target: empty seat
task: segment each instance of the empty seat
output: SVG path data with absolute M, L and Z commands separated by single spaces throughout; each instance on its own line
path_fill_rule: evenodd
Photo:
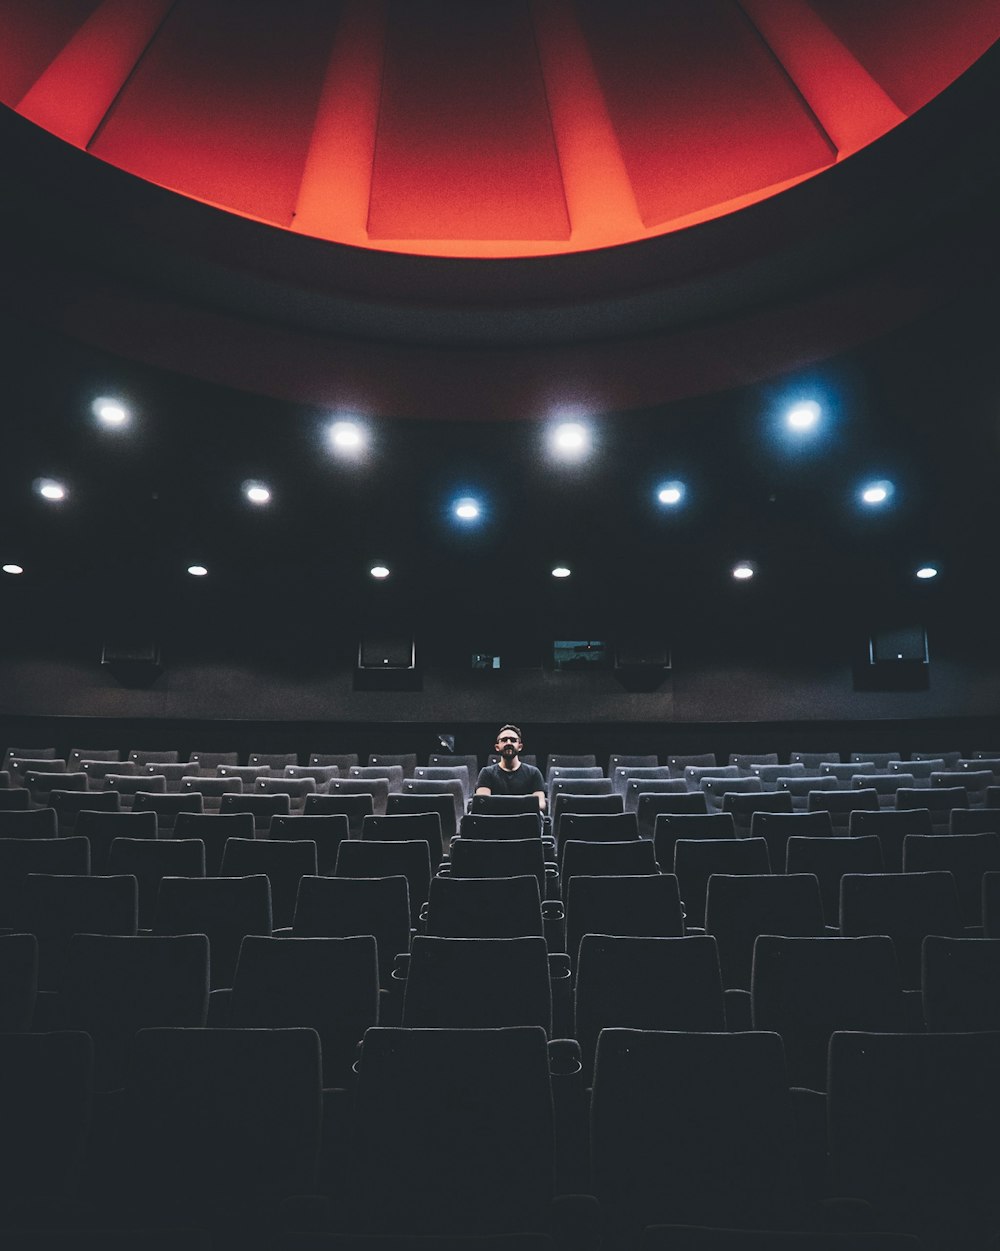
M 484 1029 L 534 1025 L 552 1033 L 552 1000 L 549 957 L 545 939 L 538 937 L 492 938 L 457 938 L 417 935 L 413 939 L 406 977 L 402 1022 L 405 1027 L 441 1029 Z
M 550 766 L 547 771 L 546 779 L 547 783 L 557 780 L 590 779 L 599 779 L 606 778 L 603 769 L 599 766 Z
M 322 753 L 314 752 L 309 755 L 309 766 L 333 766 L 338 768 L 342 774 L 347 774 L 351 766 L 359 763 L 358 753 Z
M 292 925 L 299 884 L 302 876 L 317 876 L 317 855 L 315 842 L 305 841 L 230 838 L 226 843 L 220 871 L 220 877 L 246 878 L 261 874 L 265 874 L 270 884 L 272 923 L 276 929 Z
M 81 772 L 71 773 L 53 773 L 30 770 L 24 776 L 24 784 L 29 793 L 33 805 L 43 806 L 52 805 L 52 796 L 58 792 L 86 792 L 88 788 L 88 779 L 86 774 Z
M 25 881 L 30 872 L 52 875 L 87 875 L 90 871 L 90 851 L 88 842 L 81 837 L 63 838 L 14 838 L 0 838 L 0 928 L 12 928 L 18 910 Z
M 616 769 L 621 767 L 630 768 L 655 768 L 660 767 L 659 757 L 655 754 L 642 754 L 612 753 L 609 758 L 608 775 L 614 777 Z M 669 768 L 669 765 L 663 767 Z
M 179 794 L 202 794 L 205 812 L 222 812 L 222 801 L 226 796 L 243 794 L 243 781 L 235 777 L 210 777 L 201 775 L 182 778 L 179 789 Z
M 404 777 L 412 776 L 417 764 L 417 753 L 391 753 L 373 752 L 369 754 L 367 764 L 371 767 L 390 766 L 402 768 Z
M 801 1223 L 802 1200 L 798 1170 L 799 1149 L 781 1041 L 777 1034 L 645 1031 L 605 1028 L 597 1043 L 592 1109 L 592 1180 L 606 1226 L 618 1245 L 629 1245 L 643 1227 L 660 1223 L 737 1228 L 789 1228 Z M 666 1126 L 684 1127 L 676 1132 L 664 1132 Z
M 125 810 L 148 810 L 144 801 L 137 803 L 137 795 L 167 795 L 167 781 L 163 774 L 149 775 L 144 774 L 130 775 L 108 774 L 104 779 L 104 790 L 118 792 L 120 799 L 120 809 Z M 203 801 L 199 798 L 199 805 Z M 178 797 L 172 794 L 171 798 Z
M 249 936 L 243 940 L 231 995 L 228 1026 L 264 1030 L 304 1027 L 315 1030 L 320 1038 L 324 1086 L 344 1085 L 351 1077 L 351 1067 L 366 1029 L 379 1023 L 379 989 L 376 938 L 368 935 L 349 937 L 272 938 Z
M 549 771 L 554 768 L 592 768 L 597 766 L 596 755 L 584 753 L 549 753 L 546 762 L 546 770 Z
M 758 794 L 762 792 L 764 786 L 759 778 L 743 776 L 735 778 L 702 777 L 698 787 L 707 797 L 710 810 L 722 811 L 725 797 L 731 794 Z
M 983 807 L 987 788 L 995 783 L 995 777 L 991 770 L 953 770 L 951 771 L 933 771 L 930 777 L 931 789 L 945 789 L 950 788 L 963 789 L 967 792 L 969 805 Z M 965 806 L 956 803 L 955 807 Z
M 9 774 L 13 785 L 18 786 L 25 785 L 25 779 L 28 773 L 68 773 L 67 763 L 65 759 L 50 757 L 31 758 L 18 756 L 10 758 L 5 765 L 5 769 Z
M 815 772 L 816 765 L 813 770 L 808 770 L 802 763 L 791 763 L 789 764 L 752 764 L 749 769 L 749 776 L 759 778 L 764 791 L 775 791 L 777 787 L 777 782 L 780 777 L 808 776 L 810 772 Z
M 27 809 L 27 791 L 18 791 L 7 792 L 12 795 L 24 793 L 24 807 L 0 811 L 0 839 L 13 838 L 19 839 L 28 838 L 53 839 L 57 837 L 58 828 L 55 810 L 50 808 Z
M 958 763 L 958 770 L 974 772 L 980 770 L 986 770 L 994 774 L 994 782 L 1000 779 L 1000 758 L 986 753 L 976 753 L 973 757 L 961 759 Z
M 555 894 L 558 889 L 554 866 L 546 866 L 543 845 L 539 838 L 517 839 L 458 838 L 452 843 L 450 859 L 450 876 L 458 878 L 511 877 L 531 874 L 537 878 L 542 898 L 549 896 L 547 873 L 551 873 L 552 881 L 551 894 Z
M 530 936 L 544 937 L 540 891 L 537 878 L 529 875 L 508 878 L 471 879 L 435 877 L 430 882 L 425 918 L 426 934 L 450 938 L 512 938 Z
M 169 937 L 125 937 L 79 933 L 70 940 L 66 974 L 61 992 L 62 1013 L 68 1028 L 87 1031 L 95 1043 L 95 1087 L 102 1092 L 123 1086 L 133 1040 L 138 1029 L 152 1026 L 205 1027 L 209 1000 L 209 941 L 203 933 Z
M 306 877 L 301 880 L 291 935 L 297 938 L 345 938 L 361 935 L 374 936 L 377 947 L 379 985 L 388 988 L 396 955 L 409 950 L 411 933 L 409 892 L 406 877 L 400 875 L 380 878 L 340 878 Z
M 329 782 L 333 779 L 341 776 L 341 770 L 336 766 L 311 766 L 288 765 L 283 769 L 283 776 L 294 779 L 301 778 L 312 778 L 316 783 L 316 792 L 323 793 L 326 789 Z
M 638 780 L 671 780 L 670 766 L 637 766 L 617 765 L 610 773 L 615 791 L 624 795 L 629 779 L 634 778 Z
M 75 833 L 87 839 L 89 844 L 91 871 L 96 875 L 102 875 L 108 871 L 109 855 L 113 841 L 117 838 L 156 840 L 158 830 L 157 815 L 153 812 L 141 812 L 97 811 L 88 809 L 81 812 L 76 820 Z
M 707 886 L 704 928 L 717 939 L 724 988 L 742 990 L 750 990 L 754 943 L 761 933 L 795 937 L 822 937 L 824 933 L 822 902 L 816 877 L 810 874 L 786 875 L 732 875 L 721 873 L 711 875 Z
M 458 824 L 454 796 L 448 793 L 418 793 L 405 792 L 388 795 L 385 816 L 431 813 L 439 815 L 443 845 L 446 849 L 457 832 Z
M 571 960 L 576 967 L 581 941 L 586 934 L 608 934 L 626 937 L 679 938 L 684 935 L 684 922 L 676 878 L 669 873 L 631 876 L 593 877 L 575 876 L 566 885 L 566 948 Z
M 139 768 L 134 762 L 118 760 L 117 756 L 112 759 L 82 759 L 79 763 L 78 770 L 86 774 L 89 780 L 88 784 L 91 789 L 99 790 L 104 778 L 109 774 L 116 774 L 126 776 L 133 775 L 139 772 Z
M 2 766 L 3 771 L 9 771 L 11 762 L 16 759 L 39 760 L 53 760 L 57 758 L 56 747 L 26 748 L 11 747 L 6 750 Z
M 340 844 L 350 836 L 348 816 L 341 814 L 319 815 L 290 815 L 276 814 L 271 817 L 267 835 L 271 841 L 291 841 L 306 840 L 315 843 L 317 855 L 317 867 L 319 875 L 328 875 L 333 873 Z
M 820 771 L 820 766 L 827 764 L 838 764 L 842 761 L 840 751 L 790 751 L 789 760 L 791 764 L 800 763 L 807 769 L 811 771 Z
M 839 925 L 840 889 L 841 879 L 845 873 L 882 873 L 884 869 L 881 845 L 877 837 L 810 837 L 792 836 L 787 841 L 785 872 L 789 874 L 811 874 L 816 877 L 820 889 L 825 924 L 836 929 Z
M 754 765 L 772 766 L 779 764 L 778 754 L 773 752 L 761 753 L 733 752 L 729 757 L 729 764 L 737 766 L 741 776 L 749 776 Z
M 560 876 L 564 891 L 568 882 L 575 876 L 608 876 L 653 874 L 659 871 L 653 841 L 636 839 L 622 842 L 585 842 L 567 841 L 562 844 L 560 852 Z
M 764 839 L 767 845 L 770 863 L 776 871 L 782 871 L 786 862 L 788 840 L 794 836 L 818 838 L 833 836 L 833 825 L 830 813 L 825 811 L 805 812 L 775 812 L 759 810 L 751 814 L 750 837 Z
M 989 939 L 928 936 L 923 939 L 921 988 L 924 1019 L 929 1032 L 962 1032 L 1000 1030 L 1000 941 Z
M 680 813 L 703 814 L 708 813 L 708 799 L 699 791 L 689 791 L 686 787 L 675 792 L 638 792 L 635 811 L 640 838 L 653 838 L 657 820 L 663 813 Z
M 947 833 L 950 825 L 950 814 L 953 809 L 971 807 L 968 794 L 964 787 L 931 787 L 927 789 L 900 788 L 896 793 L 896 809 L 901 811 L 917 809 L 927 809 L 930 814 L 934 833 Z
M 900 752 L 896 751 L 877 752 L 873 751 L 852 751 L 849 757 L 850 763 L 866 763 L 873 764 L 877 771 L 883 772 L 888 771 L 893 761 L 898 761 L 902 758 Z
M 0 937 L 0 1034 L 25 1033 L 31 1029 L 37 994 L 38 968 L 38 943 L 34 934 L 2 933 Z
M 554 795 L 551 809 L 552 829 L 554 834 L 558 839 L 560 818 L 563 812 L 603 814 L 621 812 L 625 810 L 623 796 L 610 793 L 598 794 L 584 794 L 560 792 Z
M 955 879 L 963 924 L 967 926 L 981 925 L 982 905 L 982 881 L 984 873 L 1000 871 L 1000 834 L 990 832 L 970 835 L 909 835 L 904 839 L 903 854 L 903 873 L 942 871 L 950 872 Z
M 249 765 L 245 766 L 224 764 L 215 766 L 214 775 L 218 777 L 237 777 L 244 783 L 244 789 L 250 791 L 258 778 L 271 776 L 271 767 L 267 765 Z M 206 776 L 210 771 L 206 770 Z
M 527 813 L 539 813 L 539 800 L 534 794 L 522 796 L 502 795 L 484 795 L 474 794 L 470 797 L 469 806 L 470 813 L 476 815 L 511 815 Z
M 351 840 L 342 843 L 338 852 L 335 872 L 337 877 L 370 878 L 403 876 L 407 879 L 412 927 L 416 929 L 422 908 L 428 897 L 431 878 L 430 858 L 426 841 L 379 842 L 366 840 L 358 841 Z
M 352 766 L 349 771 L 349 777 L 358 780 L 374 779 L 388 781 L 388 793 L 396 793 L 402 790 L 404 775 L 403 767 L 399 765 L 394 765 L 378 764 L 380 765 Z
M 101 877 L 29 873 L 25 878 L 18 903 L 14 909 L 13 927 L 16 931 L 33 933 L 39 941 L 39 990 L 58 990 L 64 976 L 71 937 L 76 933 L 85 933 L 133 936 L 137 933 L 137 883 L 131 876 Z
M 318 790 L 316 781 L 312 778 L 260 777 L 253 783 L 253 793 L 265 795 L 287 795 L 290 802 L 291 813 L 303 813 L 306 798 Z
M 366 794 L 371 795 L 373 806 L 372 811 L 377 815 L 385 815 L 389 791 L 389 781 L 384 778 L 341 777 L 337 779 L 331 779 L 328 785 L 328 795 L 352 796 Z M 307 804 L 304 810 L 309 812 L 317 810 L 314 803 L 307 800 Z
M 82 762 L 86 761 L 101 762 L 120 762 L 120 751 L 116 748 L 100 748 L 94 749 L 75 747 L 70 749 L 67 758 L 67 771 L 78 771 L 82 769 Z
M 930 813 L 927 809 L 907 810 L 855 811 L 851 813 L 848 830 L 851 837 L 877 836 L 881 845 L 885 871 L 892 873 L 902 872 L 902 856 L 904 839 L 909 834 L 932 834 L 933 830 Z
M 840 928 L 844 937 L 885 934 L 893 939 L 905 989 L 918 989 L 920 984 L 920 948 L 923 938 L 929 934 L 957 937 L 963 933 L 958 893 L 953 876 L 945 871 L 924 873 L 848 874 L 843 876 L 841 886 Z
M 266 831 L 274 815 L 291 815 L 291 799 L 287 793 L 269 794 L 255 793 L 251 794 L 233 793 L 223 793 L 219 798 L 219 815 L 233 815 L 246 812 L 253 816 L 255 830 Z
M 931 784 L 930 780 L 933 773 L 944 769 L 945 763 L 943 759 L 931 759 L 933 760 L 893 761 L 889 763 L 889 773 L 904 774 L 915 779 L 910 785 L 919 789 L 928 788 Z
M 85 790 L 73 791 L 54 790 L 50 793 L 48 803 L 55 812 L 60 836 L 72 834 L 79 823 L 79 819 L 84 811 L 105 814 L 116 814 L 120 812 L 120 795 L 110 791 L 94 793 Z
M 431 1236 L 547 1232 L 553 1220 L 554 1172 L 553 1095 L 545 1030 L 530 1026 L 496 1030 L 438 1030 L 374 1028 L 366 1033 L 358 1063 L 356 1136 L 348 1179 L 345 1219 L 359 1233 Z
M 988 1245 L 998 1229 L 996 1179 L 1000 1163 L 994 1113 L 1000 1099 L 1000 1033 L 836 1033 L 832 1036 L 829 1057 L 828 1119 L 832 1194 L 865 1200 L 875 1207 L 874 1219 L 883 1227 L 919 1235 L 929 1247 L 968 1248 Z
M 949 834 L 974 834 L 992 832 L 1000 832 L 1000 808 L 978 808 L 974 809 L 955 809 L 951 811 L 949 819 Z
M 772 1031 L 783 1036 L 790 1085 L 825 1091 L 827 1083 L 827 1056 L 830 1037 L 835 1030 L 898 1030 L 904 1028 L 904 996 L 893 942 L 886 936 L 855 938 L 827 937 L 786 937 L 762 934 L 755 942 L 751 988 L 752 1025 L 755 1030 Z
M 669 754 L 667 762 L 673 777 L 683 778 L 687 767 L 691 766 L 698 767 L 714 767 L 718 765 L 718 760 L 714 753 L 697 753 L 693 754 Z
M 862 790 L 875 790 L 878 795 L 880 807 L 894 807 L 896 792 L 902 787 L 913 789 L 916 785 L 916 779 L 911 773 L 893 772 L 855 775 L 851 780 L 851 789 L 856 792 Z
M 197 766 L 196 772 L 203 772 L 207 774 L 213 774 L 219 765 L 238 765 L 238 753 L 226 751 L 194 751 L 189 754 L 188 762 Z
M 454 809 L 454 823 L 457 830 L 457 824 L 465 810 L 467 796 L 463 783 L 457 778 L 444 778 L 430 779 L 414 777 L 403 780 L 402 794 L 420 796 L 436 796 L 447 794 L 451 796 Z M 387 813 L 391 806 L 387 803 Z
M 838 786 L 842 789 L 850 789 L 863 786 L 863 782 L 856 784 L 853 780 L 858 777 L 866 777 L 878 774 L 878 769 L 874 762 L 855 761 L 847 764 L 829 762 L 820 764 L 813 772 L 818 776 L 831 776 L 837 779 Z
M 140 767 L 133 766 L 134 771 L 147 777 L 164 779 L 166 793 L 174 794 L 179 793 L 182 781 L 186 777 L 198 775 L 199 771 L 196 765 L 185 763 L 153 762 Z
M 270 936 L 272 931 L 269 879 L 263 874 L 247 877 L 165 878 L 161 881 L 154 912 L 153 932 L 160 935 L 201 933 L 209 937 L 211 955 L 210 970 L 212 988 L 231 987 L 241 942 L 247 934 Z
M 676 842 L 681 838 L 697 839 L 702 838 L 716 839 L 736 837 L 735 821 L 731 813 L 708 813 L 684 814 L 660 813 L 656 819 L 653 842 L 657 863 L 668 872 L 673 868 Z
M 480 769 L 478 757 L 474 754 L 456 755 L 445 753 L 431 753 L 428 758 L 428 766 L 432 767 L 445 766 L 464 766 L 468 771 L 470 784 L 478 777 Z
M 569 840 L 587 842 L 626 841 L 639 839 L 639 829 L 636 813 L 591 814 L 568 812 L 561 815 L 557 850 Z
M 283 771 L 286 766 L 293 766 L 298 764 L 298 756 L 296 752 L 274 753 L 250 752 L 248 756 L 248 764 L 252 766 L 266 766 L 276 772 Z
M 175 764 L 179 762 L 179 752 L 175 750 L 133 749 L 128 754 L 127 759 L 141 769 L 152 763 Z
M 983 932 L 985 938 L 1000 938 L 1000 874 L 994 872 L 984 873 L 983 882 L 982 910 Z
M 789 813 L 793 812 L 792 797 L 785 791 L 764 791 L 758 793 L 752 792 L 742 793 L 726 793 L 723 797 L 722 812 L 733 816 L 737 836 L 746 837 L 750 835 L 754 813 L 758 812 Z
M 349 836 L 353 838 L 360 838 L 363 820 L 365 816 L 374 814 L 374 799 L 371 794 L 328 794 L 307 796 L 303 810 L 303 817 L 344 815 L 348 820 Z
M 849 828 L 850 814 L 857 810 L 876 810 L 881 807 L 878 790 L 872 788 L 843 790 L 809 791 L 807 798 L 807 811 L 813 812 L 820 811 L 829 813 L 835 830 L 840 829 L 845 831 Z
M 28 790 L 23 787 L 13 787 L 0 790 L 0 815 L 9 812 L 26 810 L 30 808 L 30 796 Z
M 824 791 L 836 791 L 839 787 L 838 779 L 828 774 L 814 777 L 792 776 L 784 776 L 776 780 L 776 788 L 777 792 L 786 791 L 791 795 L 794 811 L 808 811 L 809 797 L 813 792 Z
M 688 790 L 701 790 L 700 783 L 704 777 L 729 778 L 734 779 L 740 777 L 739 768 L 735 765 L 709 765 L 705 766 L 689 765 L 684 768 L 684 780 Z
M 136 878 L 138 893 L 138 921 L 140 929 L 149 929 L 152 925 L 160 883 L 164 877 L 205 877 L 205 844 L 199 839 L 170 839 L 117 837 L 109 848 L 106 870 L 111 875 L 130 875 Z M 180 1023 L 167 1021 L 159 1024 Z
M 704 926 L 706 895 L 709 879 L 714 874 L 746 874 L 757 875 L 771 873 L 767 845 L 764 839 L 755 837 L 747 839 L 710 839 L 678 840 L 675 845 L 674 873 L 677 877 L 687 925 L 699 927 Z
M 939 752 L 935 751 L 915 751 L 910 753 L 911 759 L 915 761 L 939 759 L 944 762 L 943 767 L 948 770 L 956 769 L 963 754 L 959 751 L 952 750 Z
M 542 829 L 541 816 L 536 807 L 534 812 L 509 813 L 505 815 L 475 812 L 465 814 L 460 822 L 459 834 L 463 839 L 482 838 L 491 840 L 508 838 L 518 840 L 526 838 L 539 838 Z
M 462 811 L 472 789 L 472 784 L 468 768 L 464 766 L 441 765 L 437 766 L 417 766 L 414 772 L 414 780 L 423 782 L 432 781 L 458 781 L 462 787 L 463 802 Z
M 725 1030 L 724 997 L 716 943 L 712 936 L 674 937 L 627 937 L 588 932 L 580 940 L 576 965 L 575 996 L 575 1036 L 580 1043 L 586 1079 L 591 1079 L 598 1037 L 603 1028 L 714 1032 Z
M 220 877 L 222 858 L 227 841 L 231 838 L 249 839 L 254 837 L 254 822 L 252 813 L 240 813 L 229 815 L 208 814 L 197 811 L 178 812 L 172 828 L 173 837 L 180 840 L 197 839 L 203 843 L 205 850 L 205 876 L 210 877 Z

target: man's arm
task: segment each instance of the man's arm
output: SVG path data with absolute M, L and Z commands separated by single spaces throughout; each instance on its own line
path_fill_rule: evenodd
M 491 789 L 488 786 L 478 785 L 474 793 L 477 795 L 491 795 L 492 793 Z
M 540 811 L 544 812 L 546 808 L 546 799 L 544 791 L 536 791 L 532 793 L 538 800 Z

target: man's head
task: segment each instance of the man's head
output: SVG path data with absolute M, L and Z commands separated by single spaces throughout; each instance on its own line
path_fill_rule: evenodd
M 522 748 L 521 730 L 514 725 L 506 724 L 497 732 L 496 749 L 503 759 L 509 760 L 518 756 Z

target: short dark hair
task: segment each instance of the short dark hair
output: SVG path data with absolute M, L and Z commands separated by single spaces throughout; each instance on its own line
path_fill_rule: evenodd
M 497 733 L 497 740 L 500 736 L 504 731 L 512 731 L 517 737 L 518 741 L 523 741 L 520 728 L 512 724 L 506 724 L 501 726 Z

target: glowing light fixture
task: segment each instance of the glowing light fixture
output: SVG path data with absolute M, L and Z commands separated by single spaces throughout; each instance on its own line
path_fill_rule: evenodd
M 893 493 L 893 485 L 889 481 L 879 480 L 867 484 L 861 489 L 860 496 L 862 502 L 869 507 L 877 507 L 887 502 Z
M 561 459 L 569 461 L 583 460 L 591 450 L 592 442 L 590 430 L 581 422 L 571 421 L 561 423 L 555 426 L 550 437 L 550 446 L 554 454 Z
M 480 520 L 482 513 L 480 502 L 471 497 L 462 497 L 456 501 L 453 507 L 454 516 L 461 521 L 468 523 Z
M 384 580 L 390 576 L 390 570 L 386 565 L 380 564 L 374 564 L 370 570 L 370 576 L 378 580 Z
M 246 499 L 251 503 L 257 506 L 262 506 L 271 502 L 272 497 L 270 489 L 263 483 L 256 481 L 248 481 L 243 484 L 243 492 Z
M 928 564 L 917 569 L 915 575 L 918 579 L 925 580 L 930 580 L 938 576 L 939 571 L 936 566 Z
M 803 433 L 816 429 L 821 415 L 821 407 L 816 401 L 808 400 L 796 404 L 786 413 L 786 424 L 789 430 L 798 433 Z
M 675 507 L 683 501 L 685 494 L 685 488 L 683 483 L 677 481 L 665 482 L 657 489 L 656 496 L 659 503 L 666 507 Z
M 24 573 L 23 567 L 15 563 L 7 563 L 2 566 L 3 573 L 10 575 L 20 575 Z
M 571 577 L 571 569 L 564 565 L 556 565 L 551 572 L 551 577 L 558 579 L 565 579 Z
M 121 429 L 129 424 L 131 414 L 126 406 L 119 401 L 108 397 L 98 397 L 92 404 L 92 411 L 104 427 L 111 429 Z
M 57 502 L 65 500 L 68 495 L 68 489 L 63 483 L 50 479 L 38 479 L 35 484 L 36 492 L 46 500 Z
M 329 427 L 329 436 L 330 442 L 335 452 L 343 456 L 360 456 L 366 449 L 368 442 L 367 432 L 363 426 L 357 422 L 348 420 L 337 420 Z
M 188 567 L 187 572 L 191 575 L 197 577 L 205 577 L 208 573 L 207 567 L 199 564 L 193 564 Z
M 752 562 L 746 561 L 739 561 L 732 569 L 731 573 L 733 578 L 740 581 L 749 581 L 756 575 L 756 567 Z

